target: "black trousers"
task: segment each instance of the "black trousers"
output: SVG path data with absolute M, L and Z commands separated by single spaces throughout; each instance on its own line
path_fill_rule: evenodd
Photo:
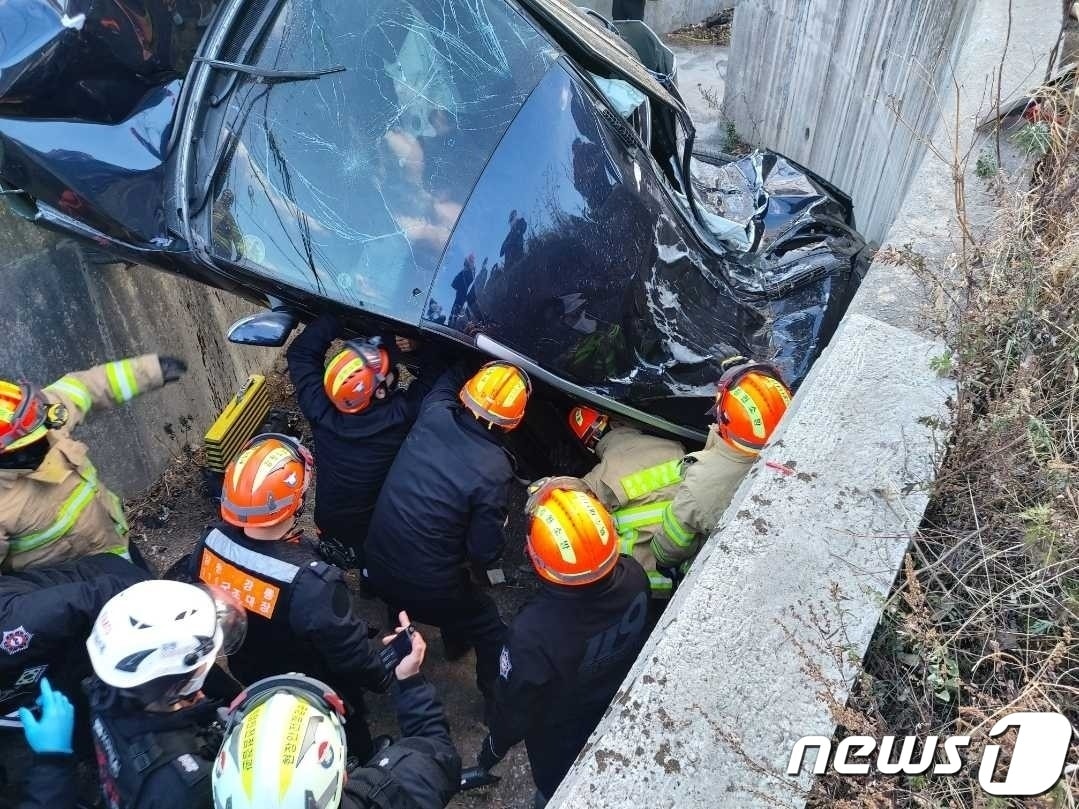
M 438 627 L 442 632 L 444 641 L 448 644 L 473 645 L 476 651 L 477 686 L 485 697 L 493 697 L 495 683 L 498 675 L 499 657 L 506 638 L 507 629 L 492 598 L 471 582 L 466 573 L 462 573 L 458 582 L 453 585 L 428 586 L 417 582 L 404 582 L 369 565 L 368 574 L 372 587 L 393 612 L 395 626 L 397 610 L 406 610 L 412 620 Z

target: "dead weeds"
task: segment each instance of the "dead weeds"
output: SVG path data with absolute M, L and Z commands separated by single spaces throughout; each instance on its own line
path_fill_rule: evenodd
M 939 369 L 957 378 L 953 437 L 936 482 L 931 504 L 893 591 L 841 721 L 840 738 L 873 726 L 901 736 L 970 735 L 965 768 L 954 778 L 879 775 L 872 778 L 828 775 L 818 779 L 809 802 L 810 807 L 863 806 L 1075 807 L 1079 801 L 1075 775 L 1066 775 L 1049 793 L 1030 799 L 991 797 L 978 787 L 977 766 L 990 729 L 999 718 L 1017 711 L 1063 712 L 1076 727 L 1079 715 L 1079 270 L 1079 104 L 1075 96 L 1053 95 L 1048 152 L 1036 162 L 1030 189 L 1001 197 L 1001 213 L 990 237 L 976 245 L 945 295 L 954 307 L 948 343 L 953 348 Z M 882 258 L 907 265 L 921 260 L 899 249 Z M 1074 745 L 1067 761 L 1079 761 L 1079 748 Z

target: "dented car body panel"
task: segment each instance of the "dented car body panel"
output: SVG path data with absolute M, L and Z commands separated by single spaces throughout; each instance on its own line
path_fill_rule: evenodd
M 855 230 L 849 198 L 778 154 L 757 153 L 741 159 L 692 153 L 693 127 L 670 79 L 635 61 L 631 47 L 559 0 L 478 0 L 460 4 L 429 0 L 267 0 L 222 2 L 198 46 L 169 68 L 132 76 L 147 87 L 136 102 L 92 120 L 73 106 L 62 121 L 30 111 L 25 95 L 36 72 L 45 87 L 77 58 L 69 46 L 62 66 L 47 70 L 48 55 L 59 53 L 52 21 L 35 59 L 21 38 L 20 52 L 0 51 L 0 66 L 33 64 L 18 82 L 19 104 L 0 93 L 0 183 L 25 216 L 128 259 L 161 267 L 269 304 L 287 305 L 312 315 L 330 309 L 359 331 L 422 333 L 518 361 L 553 387 L 685 438 L 700 437 L 722 360 L 736 353 L 776 361 L 794 386 L 800 382 L 836 327 L 864 272 L 864 244 Z

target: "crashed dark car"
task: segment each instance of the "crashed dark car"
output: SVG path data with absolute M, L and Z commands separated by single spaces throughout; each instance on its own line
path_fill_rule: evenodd
M 175 272 L 305 316 L 329 309 L 358 331 L 434 336 L 481 353 L 518 362 L 550 389 L 684 438 L 700 438 L 722 359 L 737 354 L 774 360 L 796 386 L 829 339 L 862 277 L 865 245 L 855 229 L 850 199 L 820 178 L 774 152 L 735 157 L 694 152 L 694 128 L 677 92 L 670 55 L 641 23 L 609 23 L 555 0 L 222 0 L 190 47 L 194 24 L 161 0 L 28 0 L 0 5 L 0 177 L 6 200 L 22 215 L 123 259 Z

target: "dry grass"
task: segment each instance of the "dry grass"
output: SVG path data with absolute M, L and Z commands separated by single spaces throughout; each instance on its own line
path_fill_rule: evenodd
M 852 697 L 843 707 L 841 737 L 872 727 L 874 734 L 972 736 L 963 773 L 951 779 L 876 775 L 872 779 L 825 776 L 814 786 L 810 807 L 898 806 L 1073 807 L 1079 804 L 1079 782 L 1070 774 L 1045 796 L 1020 799 L 989 798 L 976 784 L 976 767 L 989 730 L 998 718 L 1018 710 L 1064 712 L 1079 728 L 1079 112 L 1076 96 L 1048 95 L 1049 152 L 1037 161 L 1030 190 L 1001 196 L 1001 215 L 990 237 L 976 245 L 954 281 L 937 291 L 953 330 L 947 336 L 953 352 L 941 360 L 940 371 L 954 374 L 958 382 L 953 439 L 941 468 L 930 507 L 890 598 Z M 893 260 L 916 264 L 920 259 L 896 251 Z M 1073 745 L 1068 761 L 1079 762 L 1079 746 Z

